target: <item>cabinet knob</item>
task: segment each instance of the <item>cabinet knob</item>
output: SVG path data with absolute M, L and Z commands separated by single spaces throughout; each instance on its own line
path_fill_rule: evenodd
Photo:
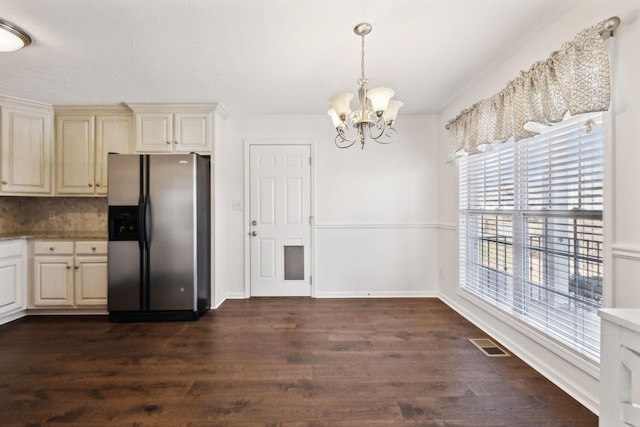
M 6 181 L 2 181 L 3 186 L 4 185 L 7 185 L 9 183 Z
M 49 249 L 52 253 L 54 251 L 55 247 L 50 247 Z
M 251 234 L 251 236 L 255 236 L 253 237 L 257 236 L 257 232 L 256 231 L 252 231 Z
M 90 187 L 94 186 L 90 183 L 87 185 Z
M 174 141 L 174 145 L 175 143 L 176 145 L 180 143 L 178 141 Z
M 71 269 L 71 266 L 69 265 L 68 264 L 66 268 L 69 270 Z
M 74 266 L 74 269 L 77 270 L 79 269 L 79 266 Z
M 96 251 L 96 247 L 92 247 L 91 249 L 94 253 Z
M 172 142 L 170 141 L 165 142 L 169 145 L 171 145 Z
M 96 183 L 96 187 L 100 187 L 100 183 Z

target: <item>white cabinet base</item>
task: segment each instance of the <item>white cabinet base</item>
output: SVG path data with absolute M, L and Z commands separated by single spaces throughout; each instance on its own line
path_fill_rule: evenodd
M 40 256 L 34 258 L 34 306 L 73 306 L 73 278 L 72 271 L 73 257 Z
M 600 406 L 599 417 L 599 426 L 604 427 L 640 427 L 640 309 L 601 309 L 599 313 L 602 320 L 601 329 Z
M 75 274 L 75 300 L 76 306 L 104 306 L 107 301 L 107 256 L 77 256 L 75 260 L 76 265 Z
M 24 240 L 18 239 L 19 240 L 0 241 L 0 325 L 19 318 L 25 316 L 26 300 L 26 244 Z
M 32 274 L 30 284 L 29 313 L 48 314 L 58 314 L 71 312 L 75 314 L 94 312 L 106 313 L 107 303 L 107 241 L 72 241 L 35 241 L 30 243 L 31 259 L 30 270 Z

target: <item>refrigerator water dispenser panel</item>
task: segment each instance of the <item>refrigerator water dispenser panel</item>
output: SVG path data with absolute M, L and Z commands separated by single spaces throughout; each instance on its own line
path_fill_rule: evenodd
M 109 206 L 109 241 L 137 241 L 139 238 L 138 230 L 139 224 L 139 206 Z

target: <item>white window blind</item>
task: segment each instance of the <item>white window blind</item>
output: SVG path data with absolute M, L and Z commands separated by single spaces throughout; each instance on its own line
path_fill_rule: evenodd
M 603 143 L 602 112 L 573 117 L 551 127 L 544 133 L 521 141 L 501 144 L 495 150 L 461 159 L 459 165 L 460 249 L 460 273 L 461 287 L 481 297 L 502 310 L 591 359 L 598 360 L 600 324 L 596 309 L 601 308 L 603 243 L 602 231 L 603 175 Z

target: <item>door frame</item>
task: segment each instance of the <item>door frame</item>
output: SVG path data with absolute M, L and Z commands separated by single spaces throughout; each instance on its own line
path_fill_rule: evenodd
M 283 145 L 309 145 L 311 162 L 310 169 L 310 242 L 309 255 L 310 275 L 311 297 L 316 298 L 315 285 L 313 280 L 315 269 L 315 160 L 315 140 L 307 139 L 244 139 L 244 211 L 243 215 L 244 223 L 244 247 L 245 251 L 244 262 L 244 277 L 245 281 L 244 292 L 244 298 L 250 298 L 251 294 L 251 271 L 250 206 L 250 147 L 256 145 L 268 146 Z

